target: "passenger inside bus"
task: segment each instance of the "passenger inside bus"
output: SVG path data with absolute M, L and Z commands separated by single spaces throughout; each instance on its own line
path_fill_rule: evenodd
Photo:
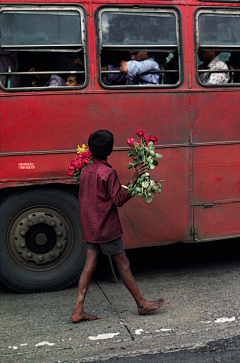
M 34 87 L 38 86 L 51 87 L 60 87 L 65 86 L 65 82 L 64 79 L 56 74 L 39 74 L 35 76 L 34 75 L 33 79 L 37 78 L 37 82 L 33 80 L 32 81 L 32 86 Z M 45 62 L 38 64 L 37 63 L 35 67 L 33 67 L 28 71 L 39 72 L 51 71 L 51 67 L 49 63 L 50 62 L 45 61 Z M 36 83 L 40 80 L 40 84 Z
M 149 73 L 149 71 L 160 71 L 159 65 L 150 54 L 146 51 L 130 51 L 129 54 L 132 60 L 128 61 L 121 60 L 119 66 L 120 64 L 120 71 L 126 74 L 126 85 L 142 85 L 159 84 L 159 79 L 160 73 Z
M 228 68 L 226 63 L 221 60 L 218 56 L 220 52 L 212 50 L 204 50 L 200 48 L 198 52 L 199 59 L 204 63 L 199 66 L 199 69 L 206 70 L 204 69 L 213 70 L 227 70 Z M 228 82 L 230 78 L 229 74 L 224 72 L 220 73 L 215 73 L 207 72 L 205 73 L 203 72 L 199 73 L 199 78 L 201 82 L 208 85 L 211 84 L 219 84 L 228 83 Z
M 146 51 L 130 51 L 128 57 L 131 59 L 128 61 L 121 59 L 118 66 L 114 64 L 115 65 L 109 64 L 107 66 L 101 68 L 102 70 L 115 71 L 121 71 L 121 74 L 110 74 L 106 77 L 104 77 L 104 83 L 108 85 L 118 84 L 135 85 L 142 85 L 159 84 L 160 73 L 149 73 L 154 70 L 161 71 L 158 64 L 150 54 Z
M 81 85 L 85 82 L 84 81 L 81 77 L 81 75 L 71 75 L 67 77 L 67 80 L 65 84 L 68 87 L 72 87 L 83 86 Z
M 166 73 L 168 72 L 164 73 L 163 71 L 162 76 L 161 83 L 164 84 L 177 84 L 179 80 L 179 69 L 178 54 L 179 53 L 175 52 L 168 55 L 172 57 L 167 63 L 164 63 L 160 64 L 160 68 L 164 70 L 173 70 L 178 72 Z
M 240 69 L 240 53 L 238 52 L 233 52 L 230 57 L 228 62 L 229 68 L 233 70 Z M 240 71 L 238 72 L 233 72 L 229 73 L 231 74 L 230 81 L 228 82 L 233 83 L 240 83 Z
M 172 53 L 156 52 L 155 53 L 151 52 L 152 53 L 147 52 L 148 54 L 148 59 L 153 59 L 154 65 L 163 71 L 163 72 L 159 73 L 153 73 L 138 75 L 139 78 L 146 76 L 148 81 L 143 84 L 149 84 L 153 83 L 149 79 L 153 75 L 158 82 L 157 84 L 176 84 L 179 80 L 179 69 L 178 56 L 177 52 Z M 132 59 L 138 62 L 134 64 L 142 65 L 139 60 L 134 57 L 141 57 L 141 53 L 145 53 L 143 52 L 133 52 L 135 51 L 125 52 L 116 51 L 112 52 L 108 51 L 103 51 L 101 59 L 101 71 L 116 71 L 120 72 L 120 62 L 125 62 L 131 64 Z M 122 72 L 120 73 L 110 73 L 106 75 L 103 75 L 102 80 L 104 84 L 109 85 L 126 85 L 133 84 L 130 79 L 127 84 L 127 73 Z M 178 72 L 164 72 L 165 70 L 173 70 Z M 136 81 L 135 85 L 142 84 Z M 137 55 L 132 53 L 140 53 Z
M 20 72 L 43 71 L 41 72 L 51 70 L 56 73 L 52 79 L 52 81 L 46 86 L 47 82 L 43 74 L 38 77 L 35 75 L 27 76 L 26 73 L 20 76 L 21 81 L 17 87 L 53 87 L 66 86 L 65 84 L 69 75 L 70 74 L 58 74 L 58 71 L 82 71 L 82 74 L 79 75 L 81 81 L 79 83 L 81 87 L 85 81 L 84 62 L 84 58 L 81 51 L 77 53 L 73 52 L 66 53 L 56 52 L 18 52 L 18 71 Z M 57 85 L 54 86 L 53 78 L 57 78 Z M 59 80 L 59 76 L 60 78 L 60 83 Z
M 81 51 L 76 53 L 74 52 L 58 53 L 54 53 L 51 55 L 51 59 L 52 69 L 59 71 L 63 71 L 67 70 L 72 71 L 84 71 L 84 56 L 83 51 Z M 63 77 L 65 81 L 66 82 L 68 75 L 66 74 L 67 75 L 62 75 L 62 79 Z M 83 80 L 82 85 L 84 82 Z

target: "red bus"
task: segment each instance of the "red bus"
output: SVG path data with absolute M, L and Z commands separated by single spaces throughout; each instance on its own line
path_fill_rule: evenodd
M 1 281 L 9 287 L 21 292 L 48 291 L 64 288 L 78 278 L 84 262 L 85 248 L 81 236 L 78 213 L 78 186 L 66 174 L 69 163 L 74 156 L 78 144 L 87 143 L 89 134 L 98 129 L 109 129 L 115 136 L 114 151 L 108 161 L 117 171 L 122 183 L 126 183 L 133 172 L 126 169 L 128 147 L 125 140 L 141 128 L 158 137 L 156 148 L 163 156 L 158 167 L 150 172 L 154 180 L 165 179 L 161 196 L 155 196 L 150 205 L 137 196 L 119 210 L 124 232 L 123 239 L 126 248 L 164 245 L 179 242 L 200 242 L 240 237 L 240 78 L 240 1 L 157 0 L 135 1 L 92 0 L 74 1 L 15 1 L 10 0 L 0 4 L 1 47 L 0 51 L 1 163 L 0 189 L 1 236 Z M 118 82 L 120 60 L 129 61 L 131 53 L 147 52 L 159 65 L 159 82 L 155 84 L 127 84 L 125 80 Z M 203 59 L 207 55 L 215 53 L 215 69 Z M 68 86 L 65 81 L 72 75 L 77 84 Z M 51 81 L 63 83 L 57 85 Z

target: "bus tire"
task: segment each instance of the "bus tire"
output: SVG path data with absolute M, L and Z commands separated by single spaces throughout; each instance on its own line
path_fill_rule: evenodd
M 73 283 L 80 275 L 84 264 L 86 253 L 86 248 L 81 235 L 79 218 L 78 201 L 75 195 L 70 192 L 51 188 L 46 189 L 44 188 L 25 191 L 11 195 L 2 202 L 0 208 L 1 221 L 0 226 L 0 241 L 1 247 L 0 264 L 1 268 L 0 273 L 0 280 L 9 287 L 19 292 L 25 293 L 51 291 L 63 289 Z

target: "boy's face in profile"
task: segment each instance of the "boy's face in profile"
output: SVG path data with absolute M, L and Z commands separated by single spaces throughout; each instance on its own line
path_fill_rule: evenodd
M 65 84 L 67 87 L 80 86 L 82 85 L 77 83 L 77 78 L 74 76 L 68 76 L 67 80 Z

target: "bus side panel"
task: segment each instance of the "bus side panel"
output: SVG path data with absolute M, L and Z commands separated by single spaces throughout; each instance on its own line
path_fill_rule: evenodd
M 195 240 L 199 242 L 203 240 L 240 235 L 240 144 L 233 145 L 219 145 L 195 148 L 193 152 L 193 192 L 194 216 L 194 223 L 195 235 Z
M 212 208 L 206 208 L 206 209 L 202 206 L 194 206 L 194 216 L 195 238 L 195 242 L 202 242 L 213 239 L 221 239 L 235 237 L 240 237 L 240 201 L 235 203 L 217 204 Z
M 164 156 L 159 161 L 159 166 L 150 172 L 153 180 L 165 180 L 162 184 L 162 195 L 154 195 L 152 203 L 148 203 L 138 196 L 135 197 L 123 206 L 119 211 L 124 233 L 123 240 L 126 247 L 138 247 L 159 245 L 172 243 L 180 241 L 189 241 L 190 235 L 190 217 L 189 194 L 189 148 L 168 148 L 161 150 L 157 150 Z M 125 164 L 125 158 L 120 151 L 112 155 L 110 161 L 114 165 L 118 166 L 120 180 L 129 180 L 132 174 L 132 170 L 127 171 L 128 176 L 126 179 Z
M 21 155 L 5 157 L 1 157 L 1 180 L 7 188 L 7 184 L 12 181 L 17 182 L 25 182 L 25 185 L 32 184 L 38 180 L 43 182 L 48 180 L 58 180 L 62 178 L 67 178 L 68 165 L 69 165 L 71 160 L 75 158 L 75 154 L 60 154 L 55 154 L 35 155 L 31 154 L 27 155 Z
M 240 140 L 240 125 L 239 121 L 240 107 L 240 94 L 239 90 L 230 90 L 226 88 L 213 93 L 209 88 L 206 92 L 193 93 L 192 98 L 193 142 L 195 143 L 208 142 L 231 141 Z
M 193 203 L 200 203 L 213 202 L 219 200 L 231 200 L 240 198 L 240 144 L 233 145 L 220 145 L 201 147 L 195 147 L 193 151 Z
M 1 152 L 13 152 L 37 150 L 75 149 L 79 143 L 87 143 L 90 133 L 98 129 L 108 129 L 113 132 L 115 140 L 115 147 L 127 146 L 126 139 L 130 136 L 136 136 L 135 132 L 140 129 L 147 129 L 148 135 L 157 134 L 159 144 L 174 144 L 185 143 L 189 141 L 188 100 L 188 95 L 183 93 L 172 93 L 134 92 L 136 93 L 78 94 L 32 95 L 4 97 L 1 101 Z

